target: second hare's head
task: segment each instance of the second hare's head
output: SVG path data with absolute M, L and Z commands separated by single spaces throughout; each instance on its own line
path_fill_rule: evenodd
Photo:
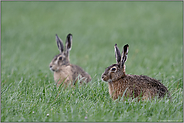
M 66 66 L 70 65 L 69 56 L 69 51 L 71 50 L 72 40 L 72 34 L 68 34 L 66 38 L 65 48 L 62 41 L 58 36 L 56 33 L 56 40 L 58 48 L 60 52 L 60 54 L 56 55 L 53 59 L 49 65 L 49 66 L 51 70 L 56 72 L 60 70 L 60 67 L 65 65 Z
M 107 67 L 105 71 L 102 75 L 101 77 L 103 81 L 110 82 L 115 81 L 125 76 L 125 63 L 127 59 L 128 51 L 128 49 L 129 45 L 127 44 L 123 47 L 122 56 L 117 46 L 117 45 L 116 43 L 114 47 L 115 48 L 115 52 L 116 62 L 118 63 L 114 64 L 110 65 L 112 66 Z

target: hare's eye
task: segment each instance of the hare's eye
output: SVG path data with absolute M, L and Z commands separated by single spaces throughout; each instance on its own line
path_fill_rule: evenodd
M 112 72 L 116 71 L 116 68 L 112 68 L 111 71 L 114 71 Z
M 62 60 L 62 57 L 59 57 L 59 60 Z

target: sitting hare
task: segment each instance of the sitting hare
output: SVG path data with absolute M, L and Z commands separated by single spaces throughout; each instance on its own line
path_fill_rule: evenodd
M 56 40 L 58 48 L 60 52 L 60 54 L 56 55 L 51 62 L 49 66 L 50 68 L 54 73 L 54 79 L 57 85 L 57 87 L 62 83 L 67 86 L 70 84 L 72 85 L 75 84 L 78 79 L 80 80 L 80 83 L 82 83 L 82 81 L 88 82 L 91 81 L 91 76 L 87 73 L 80 67 L 76 65 L 70 64 L 69 57 L 69 51 L 71 50 L 72 40 L 72 34 L 68 34 L 66 38 L 66 42 L 65 49 L 64 48 L 62 41 L 56 34 Z
M 111 96 L 114 100 L 118 98 L 118 96 L 122 96 L 135 98 L 138 97 L 142 96 L 142 99 L 150 99 L 156 97 L 154 96 L 158 96 L 158 98 L 163 97 L 166 95 L 167 92 L 169 99 L 170 97 L 170 95 L 166 87 L 161 83 L 159 81 L 144 75 L 129 75 L 125 73 L 125 63 L 127 59 L 128 49 L 129 45 L 128 44 L 124 46 L 123 50 L 122 55 L 121 55 L 119 50 L 117 46 L 117 44 L 116 43 L 114 47 L 115 49 L 115 55 L 117 64 L 113 64 L 107 68 L 106 69 L 105 71 L 102 75 L 102 80 L 108 82 L 109 88 L 109 92 Z

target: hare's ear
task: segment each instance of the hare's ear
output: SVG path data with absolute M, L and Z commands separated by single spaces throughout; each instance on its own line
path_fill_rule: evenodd
M 115 49 L 115 55 L 117 64 L 120 63 L 121 59 L 121 55 L 119 50 L 117 46 L 117 45 L 116 43 L 114 47 Z
M 121 66 L 124 66 L 125 61 L 126 62 L 128 55 L 128 50 L 129 46 L 130 45 L 126 44 L 123 49 L 121 60 Z
M 56 33 L 56 40 L 58 48 L 61 54 L 63 52 L 64 48 L 62 41 L 58 36 Z
M 72 41 L 72 34 L 69 33 L 67 36 L 66 41 L 66 46 L 65 47 L 67 55 L 71 49 Z

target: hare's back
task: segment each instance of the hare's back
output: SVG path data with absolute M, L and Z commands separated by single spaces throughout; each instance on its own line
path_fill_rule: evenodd
M 166 87 L 160 82 L 157 80 L 144 75 L 126 75 L 126 79 L 127 79 L 129 85 L 132 85 L 136 87 L 137 88 L 139 88 L 144 91 L 149 90 L 150 92 L 157 93 L 159 97 L 164 97 L 167 92 L 168 94 L 168 91 Z
M 76 65 L 71 65 L 72 70 L 71 68 L 71 70 L 73 78 L 74 81 L 77 77 L 79 77 L 80 76 L 84 78 L 86 78 L 86 82 L 92 81 L 91 80 L 91 79 L 90 75 L 86 72 L 80 67 Z

